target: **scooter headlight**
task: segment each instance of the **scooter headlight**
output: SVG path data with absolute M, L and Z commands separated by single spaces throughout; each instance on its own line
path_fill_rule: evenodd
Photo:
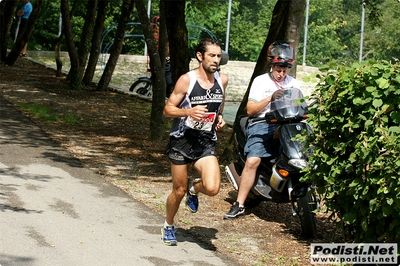
M 292 159 L 288 161 L 289 164 L 297 168 L 302 169 L 306 167 L 307 165 L 307 161 L 303 159 Z

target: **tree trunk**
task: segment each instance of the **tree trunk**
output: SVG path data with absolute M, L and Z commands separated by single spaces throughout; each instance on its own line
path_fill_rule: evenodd
M 55 52 L 56 70 L 56 77 L 61 77 L 62 75 L 62 66 L 63 66 L 60 54 L 60 50 L 61 44 L 64 38 L 64 33 L 62 33 L 59 37 L 55 46 Z
M 88 57 L 89 51 L 91 47 L 91 43 L 96 16 L 96 13 L 98 0 L 89 0 L 87 3 L 85 21 L 83 26 L 79 44 L 78 49 L 78 58 L 79 62 L 78 67 L 78 78 L 82 81 Z
M 164 137 L 165 122 L 164 118 L 163 111 L 165 104 L 166 92 L 168 87 L 166 83 L 165 70 L 167 54 L 167 49 L 169 52 L 168 42 L 168 38 L 165 14 L 165 2 L 160 0 L 160 19 L 158 47 L 160 62 L 161 64 L 159 74 L 160 72 L 160 90 L 157 91 L 156 99 L 153 94 L 153 102 L 151 115 L 150 126 L 150 140 L 160 140 Z
M 285 40 L 289 42 L 293 45 L 294 53 L 294 58 L 297 59 L 297 58 L 298 50 L 302 29 L 304 18 L 304 14 L 306 7 L 306 0 L 292 0 L 289 7 L 288 16 L 288 24 L 286 28 L 285 36 Z M 294 77 L 296 77 L 297 64 L 297 60 L 293 63 L 293 68 L 289 69 L 288 74 Z
M 93 79 L 97 64 L 100 51 L 100 46 L 102 35 L 104 28 L 104 24 L 106 17 L 107 10 L 109 2 L 109 0 L 102 0 L 104 1 L 99 1 L 96 21 L 92 38 L 92 45 L 88 63 L 83 79 L 83 83 L 87 85 L 91 83 Z
M 287 25 L 288 17 L 288 13 L 289 7 L 291 2 L 297 0 L 278 0 L 274 8 L 273 12 L 270 26 L 266 40 L 260 53 L 255 67 L 247 89 L 245 94 L 239 107 L 236 115 L 236 119 L 241 116 L 246 114 L 246 107 L 248 99 L 248 95 L 254 78 L 271 70 L 268 63 L 267 56 L 267 51 L 270 44 L 277 40 L 284 40 Z
M 111 80 L 112 75 L 117 63 L 123 44 L 125 34 L 125 30 L 129 21 L 133 8 L 134 0 L 123 0 L 123 2 L 121 10 L 121 14 L 117 29 L 116 34 L 113 45 L 111 50 L 109 59 L 108 60 L 104 71 L 98 84 L 97 89 L 98 91 L 102 91 L 107 89 L 109 84 Z
M 189 71 L 189 64 L 191 59 L 191 55 L 189 55 L 188 44 L 188 33 L 185 20 L 185 0 L 178 0 L 174 1 L 162 0 L 165 1 L 165 18 L 167 22 L 167 29 L 169 42 L 170 52 L 170 57 L 172 78 L 175 83 L 179 77 Z
M 162 67 L 163 72 L 164 70 L 164 77 L 165 75 L 165 70 L 166 58 L 169 57 L 169 47 L 168 36 L 166 20 L 165 11 L 165 1 L 161 0 L 160 3 L 160 18 L 159 23 L 160 21 L 159 32 L 158 49 L 161 61 Z M 168 50 L 168 54 L 167 56 L 167 52 Z
M 271 21 L 271 26 L 268 32 L 268 35 L 259 56 L 253 73 L 246 92 L 237 113 L 236 117 L 246 114 L 245 108 L 247 104 L 248 94 L 252 83 L 255 77 L 270 71 L 270 67 L 267 58 L 267 52 L 269 45 L 278 40 L 288 41 L 292 43 L 296 52 L 297 50 L 301 32 L 301 27 L 303 22 L 306 0 L 278 0 L 274 8 L 274 9 Z M 294 74 L 290 72 L 289 74 L 295 76 L 295 72 Z M 295 70 L 296 66 L 291 67 Z
M 274 8 L 269 31 L 265 42 L 258 58 L 256 65 L 245 94 L 236 114 L 235 120 L 240 118 L 243 115 L 247 114 L 246 108 L 249 92 L 254 78 L 271 70 L 267 59 L 267 52 L 269 45 L 278 40 L 288 41 L 293 44 L 295 51 L 297 51 L 299 42 L 306 4 L 306 0 L 278 0 Z M 230 140 L 221 157 L 221 160 L 228 161 L 232 160 L 232 152 L 234 144 L 234 138 L 232 133 Z M 296 60 L 291 70 L 289 70 L 289 75 L 295 76 L 296 64 Z
M 0 2 L 0 61 L 5 61 L 7 54 L 7 44 L 9 33 L 13 20 L 13 18 L 16 13 L 18 1 L 6 0 L 4 0 Z
M 70 83 L 70 89 L 80 89 L 82 86 L 81 79 L 79 79 L 78 71 L 79 63 L 78 54 L 74 43 L 72 29 L 71 20 L 69 12 L 69 5 L 68 0 L 61 0 L 61 7 L 62 19 L 64 27 L 64 31 L 66 39 L 66 43 L 69 56 L 70 60 L 70 70 L 68 75 Z
M 65 34 L 63 29 L 62 32 L 60 36 L 58 37 L 57 42 L 55 46 L 55 52 L 56 70 L 56 75 L 57 77 L 61 77 L 62 75 L 62 67 L 63 65 L 61 60 L 60 55 L 61 44 L 64 38 Z M 76 9 L 78 2 L 79 1 L 74 1 L 73 6 L 71 9 L 70 13 L 70 17 L 72 17 Z
M 150 64 L 152 83 L 153 96 L 150 123 L 150 133 L 149 138 L 152 140 L 161 140 L 164 132 L 164 123 L 163 110 L 165 103 L 166 92 L 165 71 L 165 49 L 163 52 L 159 52 L 150 22 L 143 0 L 136 0 L 135 4 L 142 27 L 148 49 L 148 54 L 150 58 Z M 165 48 L 165 44 L 160 46 Z
M 13 65 L 19 56 L 20 53 L 25 44 L 27 43 L 34 29 L 35 23 L 40 14 L 42 3 L 43 5 L 44 0 L 36 0 L 34 7 L 33 5 L 33 10 L 24 29 L 19 29 L 23 31 L 22 35 L 20 36 L 14 44 L 12 48 L 5 61 L 7 65 Z

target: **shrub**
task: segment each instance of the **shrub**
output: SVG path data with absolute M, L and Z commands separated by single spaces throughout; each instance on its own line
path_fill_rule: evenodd
M 345 225 L 345 235 L 351 237 L 350 241 L 369 243 L 374 242 L 399 242 L 400 234 L 400 139 L 398 135 L 400 131 L 400 110 L 399 106 L 400 84 L 400 65 L 382 61 L 369 61 L 348 66 L 338 67 L 337 71 L 329 72 L 321 77 L 321 80 L 312 96 L 319 103 L 310 108 L 310 115 L 309 122 L 314 129 L 314 133 L 307 140 L 313 151 L 310 159 L 311 163 L 304 178 L 311 181 L 316 185 L 318 193 L 325 199 L 327 209 Z

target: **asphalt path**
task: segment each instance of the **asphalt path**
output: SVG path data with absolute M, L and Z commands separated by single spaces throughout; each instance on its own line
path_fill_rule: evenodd
M 64 265 L 108 265 L 239 265 L 211 247 L 203 243 L 183 229 L 177 228 L 178 246 L 172 247 L 161 244 L 160 230 L 165 218 L 153 212 L 146 206 L 132 198 L 120 189 L 106 181 L 92 170 L 85 167 L 67 151 L 54 142 L 33 123 L 0 96 L 0 266 L 16 265 L 20 266 L 29 265 L 47 266 Z

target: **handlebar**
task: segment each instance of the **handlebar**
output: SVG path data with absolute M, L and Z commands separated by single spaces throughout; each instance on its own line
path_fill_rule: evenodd
M 283 119 L 279 120 L 274 117 L 273 117 L 268 114 L 267 113 L 265 117 L 261 117 L 249 118 L 249 123 L 254 123 L 264 121 L 269 124 L 286 123 L 292 122 L 296 122 L 307 119 L 308 117 L 307 115 L 292 117 L 285 119 Z

